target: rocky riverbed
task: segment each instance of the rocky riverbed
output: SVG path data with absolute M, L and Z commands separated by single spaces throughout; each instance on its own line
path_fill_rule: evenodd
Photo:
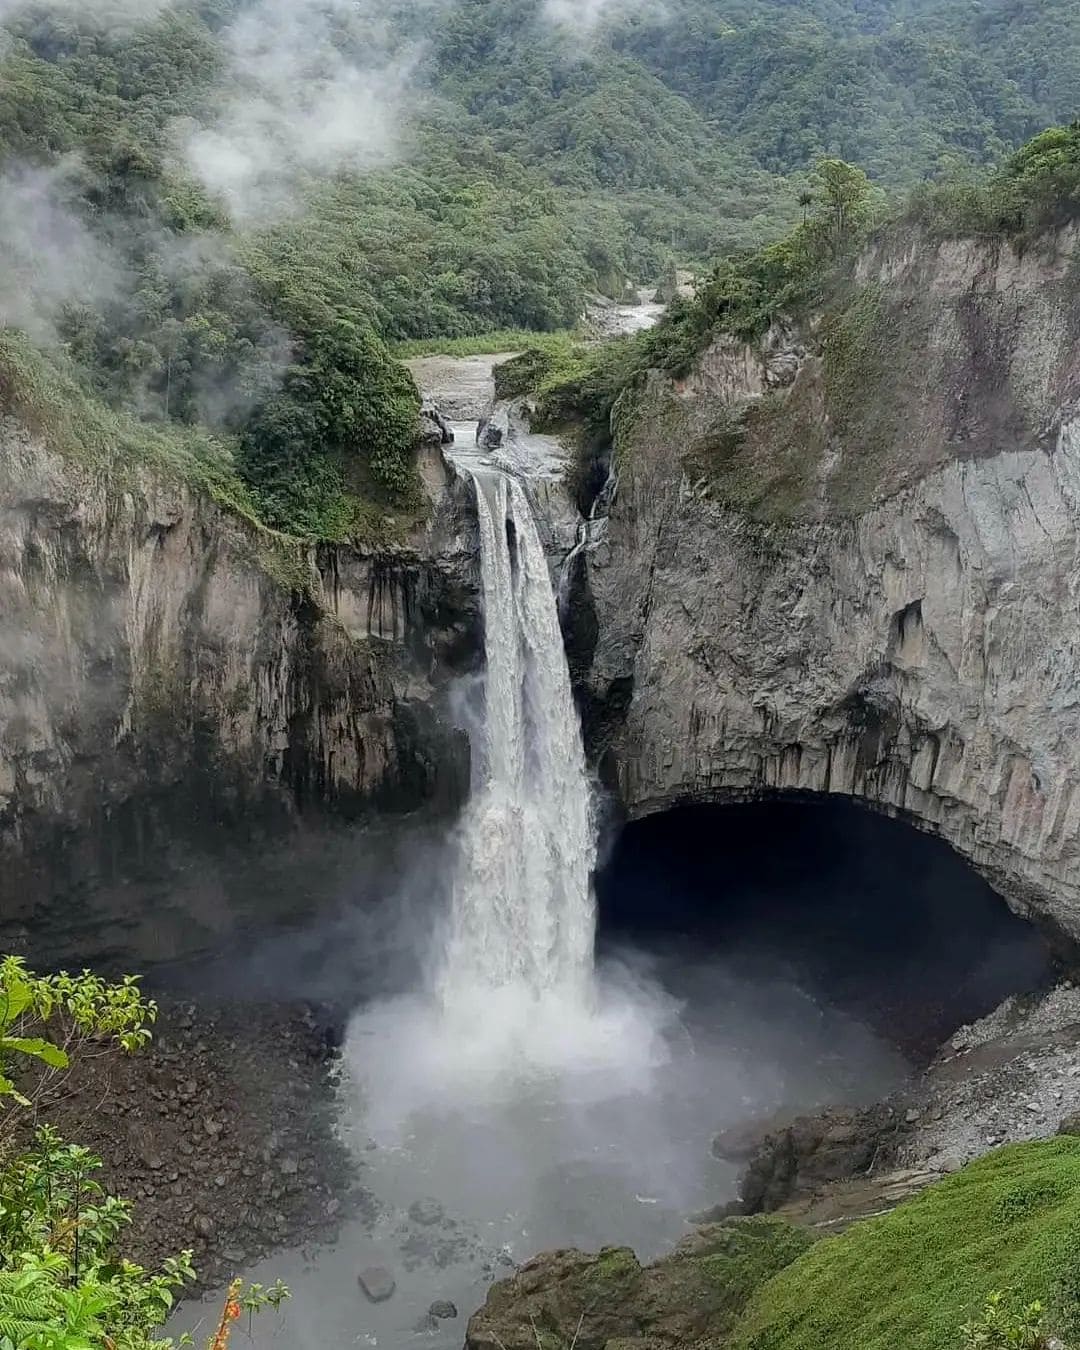
M 204 1289 L 219 1286 L 255 1259 L 281 1246 L 334 1239 L 344 1219 L 364 1212 L 366 1198 L 347 1155 L 334 1134 L 332 1111 L 335 1069 L 328 1047 L 328 1032 L 310 1008 L 221 1003 L 212 1004 L 164 1003 L 151 1048 L 133 1057 L 114 1052 L 87 1061 L 70 1081 L 70 1092 L 49 1118 L 63 1136 L 85 1145 L 107 1161 L 101 1177 L 108 1191 L 131 1199 L 135 1217 L 124 1253 L 134 1260 L 155 1267 L 167 1256 L 190 1247 Z

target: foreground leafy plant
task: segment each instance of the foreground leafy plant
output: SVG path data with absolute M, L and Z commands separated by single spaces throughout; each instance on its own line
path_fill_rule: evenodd
M 1018 1311 L 1013 1310 L 1000 1290 L 988 1295 L 981 1313 L 962 1328 L 963 1350 L 1044 1350 L 1049 1343 L 1045 1328 L 1045 1310 L 1041 1302 L 1034 1301 L 1025 1305 Z
M 28 971 L 22 959 L 9 955 L 0 961 L 0 1109 L 5 1105 L 39 1109 L 55 1096 L 70 1070 L 74 1056 L 102 1053 L 118 1046 L 129 1053 L 144 1047 L 151 1037 L 150 1027 L 158 1015 L 155 1002 L 143 999 L 136 976 L 110 983 L 91 973 L 40 976 Z M 0 1148 L 18 1124 L 17 1112 L 0 1112 Z
M 51 1102 L 79 1054 L 138 1050 L 147 1044 L 157 1005 L 143 997 L 134 976 L 110 983 L 92 974 L 41 976 L 29 972 L 19 958 L 0 959 L 0 1350 L 173 1350 L 174 1341 L 155 1334 L 171 1313 L 177 1294 L 195 1281 L 190 1250 L 166 1260 L 159 1271 L 151 1271 L 123 1257 L 119 1243 L 131 1219 L 130 1203 L 107 1193 L 95 1176 L 103 1162 L 88 1149 L 64 1142 L 49 1125 L 37 1127 L 29 1147 L 14 1148 L 32 1115 Z M 280 1307 L 289 1292 L 280 1282 L 268 1289 L 236 1280 L 230 1287 L 219 1325 L 208 1343 L 209 1350 L 227 1350 L 229 1329 L 240 1313 Z

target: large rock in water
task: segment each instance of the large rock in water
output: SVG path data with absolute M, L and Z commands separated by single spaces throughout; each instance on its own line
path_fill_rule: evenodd
M 485 1306 L 469 1320 L 466 1350 L 535 1350 L 538 1343 L 576 1346 L 576 1350 L 614 1350 L 615 1346 L 679 1347 L 726 1334 L 756 1288 L 803 1253 L 812 1241 L 807 1234 L 775 1218 L 762 1216 L 706 1226 L 685 1239 L 671 1256 L 643 1267 L 629 1248 L 608 1248 L 595 1255 L 567 1249 L 543 1254 L 523 1265 L 512 1277 L 491 1287 Z
M 1080 639 L 1080 329 L 1077 325 L 1078 230 L 1072 225 L 1017 253 L 1007 242 L 936 242 L 914 233 L 879 244 L 862 259 L 849 289 L 800 336 L 780 325 L 758 346 L 718 340 L 681 383 L 654 376 L 619 421 L 618 485 L 604 541 L 583 560 L 596 634 L 581 692 L 593 749 L 633 817 L 683 801 L 724 801 L 775 792 L 838 793 L 905 817 L 946 839 L 1020 911 L 1080 940 L 1080 708 L 1076 676 Z
M 369 1300 L 374 1303 L 384 1302 L 392 1297 L 396 1289 L 396 1282 L 391 1272 L 384 1267 L 369 1267 L 360 1271 L 358 1278 L 358 1283 Z

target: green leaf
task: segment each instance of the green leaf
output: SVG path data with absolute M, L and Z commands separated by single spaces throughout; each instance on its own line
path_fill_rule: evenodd
M 21 979 L 9 978 L 0 996 L 0 1015 L 3 1027 L 10 1026 L 32 1003 L 33 994 L 30 985 Z
M 39 1059 L 50 1067 L 66 1069 L 69 1065 L 69 1059 L 65 1051 L 51 1042 L 41 1038 L 6 1037 L 0 1037 L 0 1054 L 12 1051 L 24 1054 Z
M 10 1097 L 17 1103 L 22 1106 L 27 1107 L 31 1105 L 30 1100 L 16 1090 L 15 1084 L 11 1079 L 0 1073 L 0 1098 L 6 1097 Z

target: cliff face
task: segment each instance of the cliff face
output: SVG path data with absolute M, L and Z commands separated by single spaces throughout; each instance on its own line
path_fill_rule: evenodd
M 1076 236 L 1065 232 L 1022 257 L 1007 247 L 894 243 L 865 257 L 848 292 L 806 332 L 776 329 L 758 349 L 717 345 L 679 388 L 655 378 L 632 414 L 624 415 L 617 447 L 618 488 L 602 544 L 586 556 L 582 585 L 597 619 L 582 686 L 594 744 L 632 815 L 658 810 L 679 799 L 718 800 L 778 791 L 849 794 L 940 834 L 990 879 L 1012 905 L 1080 939 L 1080 367 Z
M 17 946 L 26 934 L 46 935 L 50 960 L 146 959 L 198 950 L 230 927 L 227 913 L 204 922 L 167 882 L 191 867 L 190 859 L 230 841 L 251 849 L 284 832 L 303 812 L 360 815 L 369 808 L 454 810 L 468 786 L 468 747 L 444 714 L 444 694 L 451 677 L 475 664 L 480 648 L 473 529 L 467 502 L 430 447 L 427 469 L 435 504 L 429 525 L 411 548 L 369 557 L 346 547 L 314 549 L 272 540 L 175 482 L 140 471 L 121 489 L 65 463 L 9 421 L 0 433 L 0 945 Z

